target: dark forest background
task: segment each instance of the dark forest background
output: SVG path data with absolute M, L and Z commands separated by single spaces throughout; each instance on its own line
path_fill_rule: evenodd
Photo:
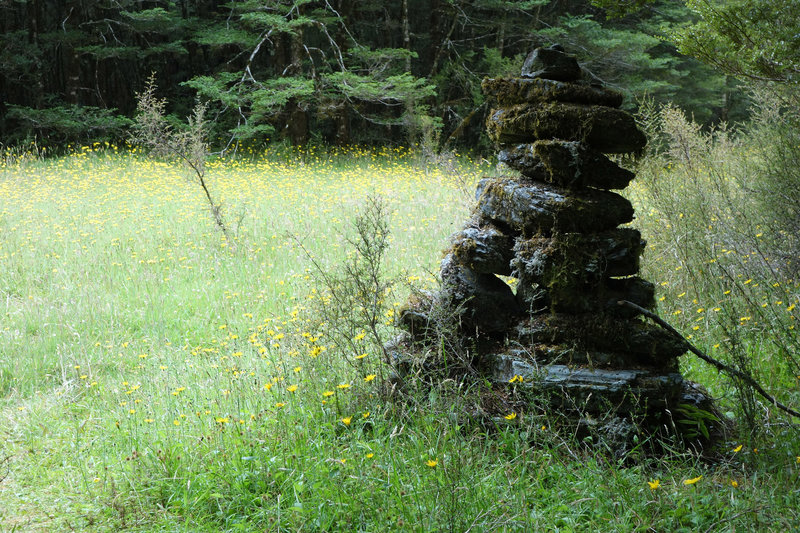
M 233 141 L 345 144 L 356 143 L 404 144 L 422 142 L 440 149 L 455 147 L 484 148 L 483 120 L 488 109 L 480 90 L 481 78 L 517 74 L 525 55 L 535 47 L 560 42 L 602 81 L 627 93 L 626 106 L 632 109 L 642 97 L 677 104 L 705 125 L 742 118 L 747 106 L 734 69 L 714 64 L 716 45 L 729 46 L 730 42 L 704 44 L 711 58 L 689 49 L 704 62 L 679 54 L 674 36 L 710 18 L 695 6 L 711 2 L 656 1 L 507 0 L 235 0 L 0 0 L 0 132 L 4 145 L 33 141 L 53 146 L 122 138 L 136 109 L 136 96 L 152 74 L 176 121 L 188 114 L 198 98 L 208 103 L 217 145 L 224 146 Z M 724 2 L 728 5 L 763 5 L 759 2 Z

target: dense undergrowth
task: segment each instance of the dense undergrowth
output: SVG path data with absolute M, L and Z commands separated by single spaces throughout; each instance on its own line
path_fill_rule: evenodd
M 379 337 L 391 334 L 394 310 L 408 295 L 404 285 L 431 286 L 448 235 L 466 219 L 475 182 L 493 168 L 457 155 L 430 166 L 407 150 L 282 151 L 207 163 L 206 172 L 215 195 L 225 206 L 233 243 L 217 230 L 199 191 L 187 183 L 181 166 L 154 162 L 110 146 L 94 146 L 51 160 L 8 151 L 0 171 L 0 524 L 7 530 L 260 531 L 379 531 L 386 530 L 485 531 L 643 531 L 790 530 L 798 521 L 800 450 L 796 430 L 756 398 L 746 405 L 727 380 L 686 355 L 683 370 L 709 388 L 744 430 L 709 462 L 675 443 L 663 443 L 672 453 L 656 458 L 637 451 L 619 460 L 566 434 L 557 414 L 545 411 L 510 413 L 488 427 L 467 416 L 478 392 L 447 381 L 399 402 L 385 391 Z M 702 150 L 687 164 L 670 155 L 653 154 L 642 164 L 640 183 L 631 191 L 640 217 L 636 222 L 651 243 L 645 257 L 645 277 L 659 283 L 660 313 L 710 352 L 740 364 L 739 346 L 755 374 L 786 402 L 797 406 L 799 373 L 794 365 L 795 329 L 798 281 L 792 270 L 745 270 L 758 262 L 717 233 L 709 236 L 715 256 L 707 258 L 694 233 L 714 201 L 697 194 L 717 195 L 711 180 L 694 179 Z M 334 304 L 318 275 L 352 263 L 357 236 L 351 224 L 369 195 L 383 197 L 388 227 L 382 276 L 401 282 L 384 288 L 374 332 L 351 321 L 345 333 L 318 313 Z M 744 140 L 723 144 L 692 130 L 693 139 L 716 151 L 703 164 L 722 158 L 733 168 L 753 159 Z M 753 239 L 764 239 L 770 229 L 751 216 L 768 211 L 754 204 L 744 220 L 754 222 Z M 733 258 L 709 277 L 710 259 Z

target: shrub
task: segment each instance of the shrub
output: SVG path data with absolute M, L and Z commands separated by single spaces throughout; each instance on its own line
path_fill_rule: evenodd
M 722 352 L 723 358 L 765 384 L 765 388 L 788 394 L 800 372 L 796 308 L 798 296 L 797 262 L 800 255 L 800 194 L 796 188 L 800 180 L 800 113 L 774 92 L 760 90 L 754 94 L 753 119 L 734 133 L 723 124 L 712 131 L 704 131 L 674 106 L 643 106 L 642 123 L 651 136 L 650 151 L 640 163 L 638 185 L 631 191 L 642 204 L 637 211 L 645 215 L 643 231 L 657 255 L 646 255 L 644 268 L 667 289 L 661 300 L 690 336 Z M 732 401 L 746 430 L 754 437 L 771 409 L 758 403 L 749 385 L 733 379 L 736 394 Z

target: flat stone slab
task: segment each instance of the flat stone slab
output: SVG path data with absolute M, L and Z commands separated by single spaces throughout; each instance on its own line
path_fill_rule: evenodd
M 494 355 L 491 365 L 491 374 L 493 382 L 506 385 L 513 381 L 543 392 L 554 392 L 552 400 L 560 403 L 560 407 L 598 413 L 616 409 L 618 413 L 643 412 L 645 407 L 649 409 L 663 409 L 673 404 L 673 400 L 680 395 L 683 378 L 679 372 L 657 372 L 640 369 L 626 369 L 618 370 L 581 367 L 572 367 L 565 365 L 539 365 L 532 361 L 505 354 Z
M 624 189 L 635 177 L 634 173 L 621 167 L 600 152 L 589 148 L 582 143 L 575 141 L 541 140 L 533 143 L 521 144 L 505 148 L 498 153 L 498 160 L 528 177 L 539 181 L 572 188 L 593 187 L 603 189 Z
M 598 233 L 589 234 L 577 233 L 567 233 L 559 234 L 555 237 L 533 237 L 529 239 L 518 239 L 514 247 L 514 257 L 511 263 L 514 277 L 525 277 L 539 284 L 548 286 L 554 281 L 581 288 L 599 281 L 607 277 L 631 276 L 639 272 L 639 260 L 645 245 L 638 230 L 631 228 L 619 228 Z
M 634 211 L 630 202 L 618 194 L 607 191 L 589 189 L 578 191 L 568 191 L 552 185 L 502 178 L 498 179 L 484 179 L 479 182 L 476 193 L 478 201 L 477 211 L 485 220 L 494 222 L 508 228 L 513 232 L 521 233 L 528 236 L 538 234 L 549 235 L 553 232 L 589 233 L 605 231 L 631 221 Z
M 556 313 L 581 314 L 586 313 L 605 313 L 616 317 L 629 318 L 640 315 L 637 311 L 628 307 L 618 305 L 617 301 L 626 300 L 646 309 L 652 309 L 655 305 L 653 284 L 638 277 L 619 279 L 607 279 L 592 285 L 577 287 L 555 280 L 549 285 L 539 284 L 523 276 L 518 279 L 517 296 L 521 308 L 534 310 L 545 308 Z
M 484 94 L 493 98 L 502 106 L 509 106 L 517 104 L 537 104 L 545 102 L 558 102 L 605 106 L 616 108 L 620 107 L 623 101 L 623 94 L 616 91 L 579 82 L 571 83 L 547 79 L 521 78 L 484 78 L 481 84 Z
M 544 313 L 518 323 L 508 340 L 521 346 L 556 345 L 574 352 L 611 352 L 625 354 L 620 359 L 627 361 L 632 366 L 640 365 L 658 368 L 671 368 L 675 363 L 677 358 L 686 352 L 686 347 L 682 340 L 653 324 L 637 319 L 624 319 L 603 313 L 572 314 Z M 600 358 L 594 358 L 600 364 Z
M 589 147 L 604 153 L 621 153 L 640 152 L 646 145 L 646 136 L 638 128 L 633 117 L 625 111 L 603 106 L 593 106 L 563 103 L 546 103 L 536 106 L 521 104 L 492 110 L 487 119 L 487 133 L 494 142 L 501 144 L 514 144 L 556 139 L 568 141 L 580 141 L 586 143 Z
M 503 275 L 511 275 L 510 261 L 514 258 L 513 250 L 514 242 L 512 238 L 493 225 L 488 224 L 484 226 L 470 226 L 454 234 L 451 238 L 452 246 L 451 250 L 457 262 L 468 267 L 477 273 L 487 273 Z

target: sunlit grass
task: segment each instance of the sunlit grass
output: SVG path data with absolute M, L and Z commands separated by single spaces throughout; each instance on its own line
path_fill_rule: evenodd
M 228 243 L 216 229 L 199 190 L 186 181 L 182 169 L 98 145 L 55 160 L 6 158 L 0 170 L 0 524 L 7 529 L 54 531 L 75 529 L 200 530 L 554 530 L 687 530 L 715 523 L 753 527 L 769 516 L 771 527 L 796 523 L 798 495 L 784 488 L 798 476 L 797 447 L 728 451 L 722 464 L 704 467 L 686 454 L 670 461 L 645 461 L 626 468 L 553 436 L 551 420 L 527 413 L 508 414 L 490 433 L 463 420 L 459 398 L 471 392 L 443 390 L 408 405 L 388 403 L 379 392 L 379 356 L 359 332 L 352 338 L 365 349 L 354 358 L 331 349 L 310 312 L 320 295 L 299 242 L 323 265 L 335 266 L 348 254 L 342 236 L 366 195 L 379 194 L 389 203 L 392 244 L 387 273 L 432 286 L 446 238 L 467 219 L 475 181 L 494 170 L 464 157 L 448 171 L 421 162 L 409 151 L 346 149 L 337 154 L 311 149 L 213 162 L 207 173 L 236 237 Z

